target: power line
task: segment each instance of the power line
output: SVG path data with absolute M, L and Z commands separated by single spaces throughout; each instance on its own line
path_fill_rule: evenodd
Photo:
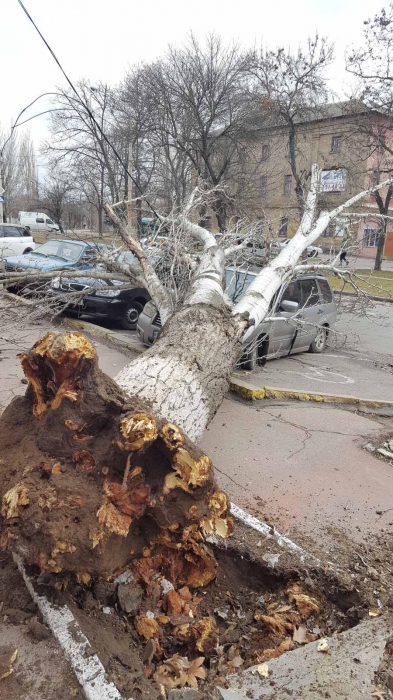
M 112 150 L 114 154 L 122 166 L 125 172 L 134 184 L 140 194 L 144 197 L 144 201 L 149 207 L 157 219 L 160 218 L 153 206 L 145 197 L 142 189 L 129 171 L 122 158 L 115 147 L 108 138 L 88 106 L 80 96 L 77 90 L 63 68 L 54 52 L 46 40 L 21 0 L 17 0 L 22 9 L 30 21 L 49 51 L 78 100 L 81 105 L 86 111 L 107 144 Z M 127 196 L 132 197 L 130 191 Z

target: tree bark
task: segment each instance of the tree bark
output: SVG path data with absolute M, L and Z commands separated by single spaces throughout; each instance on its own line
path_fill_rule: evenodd
M 184 308 L 169 319 L 162 330 L 156 343 L 146 352 L 128 365 L 117 375 L 116 380 L 126 393 L 138 395 L 141 399 L 151 402 L 154 411 L 159 415 L 177 423 L 192 440 L 198 440 L 209 422 L 215 414 L 229 386 L 231 371 L 240 353 L 241 343 L 236 323 L 228 310 L 220 310 L 204 304 L 196 304 Z
M 379 231 L 379 235 L 377 248 L 374 266 L 374 271 L 381 271 L 382 267 L 383 256 L 386 237 L 387 223 L 387 219 L 383 219 Z

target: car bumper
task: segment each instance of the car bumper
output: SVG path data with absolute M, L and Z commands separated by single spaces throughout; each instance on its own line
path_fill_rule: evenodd
M 137 331 L 139 339 L 144 345 L 150 345 L 153 343 L 162 327 L 152 323 L 151 319 L 143 314 L 142 313 L 139 317 L 137 325 Z
M 68 308 L 72 310 L 78 311 L 79 314 L 83 314 L 96 316 L 100 316 L 116 320 L 121 320 L 127 305 L 127 300 L 114 298 L 84 297 L 80 302 L 68 303 L 69 292 L 60 290 L 50 290 L 49 294 L 52 298 L 56 298 L 61 303 L 67 304 Z

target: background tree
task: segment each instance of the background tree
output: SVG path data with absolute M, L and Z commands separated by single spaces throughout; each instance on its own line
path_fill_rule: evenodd
M 251 86 L 255 109 L 255 118 L 258 125 L 258 113 L 264 121 L 264 127 L 269 126 L 281 127 L 287 133 L 288 141 L 287 158 L 294 182 L 299 214 L 301 218 L 305 205 L 305 195 L 310 174 L 304 167 L 302 154 L 303 145 L 299 136 L 301 122 L 316 118 L 329 97 L 325 72 L 333 60 L 333 47 L 326 38 L 321 38 L 316 34 L 313 39 L 309 39 L 305 48 L 300 48 L 294 52 L 283 49 L 269 50 L 262 48 L 251 51 L 248 57 L 248 70 L 252 79 Z
M 391 59 L 393 48 L 393 5 L 391 2 L 388 9 L 383 9 L 371 19 L 365 21 L 364 36 L 361 48 L 352 50 L 347 56 L 347 71 L 359 78 L 358 92 L 370 111 L 369 119 L 367 123 L 363 119 L 360 127 L 363 132 L 367 131 L 369 138 L 369 146 L 374 158 L 374 165 L 371 179 L 377 182 L 386 179 L 393 171 L 393 72 L 391 64 Z M 390 184 L 385 190 L 377 192 L 374 197 L 379 213 L 379 237 L 374 269 L 381 270 L 383 254 L 385 244 L 388 218 L 393 192 L 393 188 Z M 380 118 L 373 118 L 376 113 Z
M 65 212 L 72 202 L 72 197 L 75 191 L 75 185 L 72 174 L 58 166 L 52 166 L 46 174 L 42 189 L 42 195 L 40 199 L 42 208 L 46 210 L 58 225 L 62 234 L 64 232 L 63 224 Z

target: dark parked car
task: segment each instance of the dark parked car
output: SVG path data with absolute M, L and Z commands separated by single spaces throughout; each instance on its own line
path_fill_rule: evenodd
M 52 281 L 49 294 L 62 304 L 67 305 L 67 310 L 79 316 L 86 315 L 99 317 L 118 321 L 125 330 L 135 330 L 139 316 L 145 305 L 151 298 L 146 289 L 141 287 L 134 287 L 124 288 L 124 283 L 118 280 L 103 280 L 90 277 L 87 271 L 86 277 L 70 278 L 59 277 Z M 123 253 L 120 261 L 135 264 L 135 259 L 131 253 Z

